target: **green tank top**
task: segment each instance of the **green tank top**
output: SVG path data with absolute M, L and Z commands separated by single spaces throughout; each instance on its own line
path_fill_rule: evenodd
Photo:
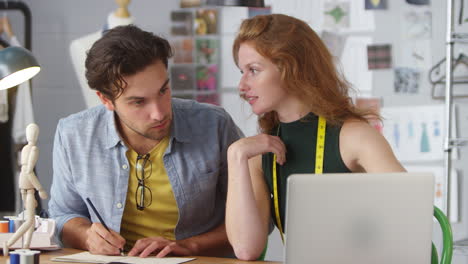
M 279 136 L 286 146 L 287 151 L 286 156 L 286 163 L 282 166 L 277 163 L 277 180 L 279 204 L 279 210 L 283 228 L 285 227 L 286 185 L 288 176 L 295 173 L 314 173 L 315 168 L 316 146 L 318 119 L 316 115 L 310 113 L 305 117 L 297 121 L 289 123 L 280 123 L 279 130 Z M 343 161 L 340 153 L 339 142 L 339 135 L 341 130 L 341 126 L 333 126 L 327 123 L 326 130 L 324 156 L 323 173 L 342 173 L 351 172 L 346 166 Z M 267 153 L 262 156 L 262 165 L 265 179 L 271 194 L 273 194 L 272 175 L 272 169 L 273 153 Z M 271 200 L 271 211 L 275 222 L 273 198 Z M 278 131 L 276 127 L 273 131 Z

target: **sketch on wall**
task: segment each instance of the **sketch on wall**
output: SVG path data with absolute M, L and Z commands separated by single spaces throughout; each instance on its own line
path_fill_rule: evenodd
M 324 22 L 324 28 L 349 28 L 350 24 L 350 19 L 349 15 L 350 11 L 350 6 L 349 8 L 350 3 L 346 2 L 325 2 L 325 8 L 324 15 L 325 13 Z
M 371 45 L 367 46 L 368 69 L 370 70 L 379 69 L 387 69 L 392 67 L 392 48 L 390 44 L 383 44 L 379 45 Z
M 407 93 L 414 94 L 419 92 L 419 85 L 421 74 L 419 70 L 413 68 L 403 67 L 396 67 L 394 70 L 395 74 L 394 81 L 394 89 L 395 93 Z
M 417 41 L 405 41 L 402 45 L 402 52 L 401 50 L 402 57 L 402 61 L 400 65 L 401 66 L 419 68 L 417 69 L 427 70 L 432 64 L 431 51 L 431 47 L 430 40 L 421 40 Z
M 405 169 L 409 172 L 426 172 L 433 173 L 434 177 L 435 177 L 434 204 L 436 206 L 443 211 L 446 212 L 445 207 L 444 197 L 445 183 L 445 170 L 443 166 L 426 166 L 404 165 Z M 451 174 L 450 193 L 451 196 L 450 201 L 451 216 L 450 222 L 459 222 L 458 202 L 459 198 L 458 189 L 458 176 L 456 170 L 452 170 Z
M 444 105 L 436 105 L 434 106 L 419 106 L 397 107 L 388 107 L 382 108 L 382 115 L 384 119 L 383 134 L 391 146 L 398 160 L 402 162 L 413 161 L 428 161 L 443 160 L 444 156 L 443 145 L 444 136 L 443 133 L 445 124 L 444 117 Z M 453 158 L 457 158 L 457 153 L 453 152 Z
M 403 19 L 402 28 L 406 38 L 416 40 L 426 39 L 430 39 L 432 35 L 432 14 L 430 10 L 419 10 L 411 9 L 403 14 Z

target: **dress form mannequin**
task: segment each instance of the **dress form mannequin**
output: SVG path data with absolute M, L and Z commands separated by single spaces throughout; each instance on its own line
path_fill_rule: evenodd
M 72 41 L 70 47 L 70 52 L 72 63 L 78 79 L 87 108 L 99 105 L 101 103 L 94 90 L 90 89 L 85 77 L 85 66 L 86 52 L 90 49 L 94 42 L 102 36 L 104 30 L 108 30 L 117 26 L 131 24 L 135 21 L 130 15 L 127 8 L 130 0 L 115 0 L 119 7 L 113 12 L 108 15 L 107 22 L 103 29 L 97 32 L 93 33 Z
M 20 238 L 25 234 L 24 244 L 23 247 L 27 249 L 30 245 L 31 240 L 35 225 L 35 209 L 37 206 L 37 202 L 34 196 L 36 190 L 38 191 L 41 199 L 47 199 L 48 195 L 46 191 L 42 187 L 34 172 L 34 168 L 37 162 L 39 153 L 36 144 L 39 133 L 39 127 L 33 123 L 27 126 L 26 131 L 26 136 L 28 143 L 27 145 L 23 147 L 21 154 L 21 171 L 19 177 L 19 186 L 24 207 L 23 215 L 25 221 L 10 239 L 4 243 L 3 248 L 4 256 L 8 255 L 8 249 Z

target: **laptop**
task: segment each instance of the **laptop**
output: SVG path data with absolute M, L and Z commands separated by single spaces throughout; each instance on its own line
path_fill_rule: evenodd
M 430 173 L 391 173 L 383 174 L 348 173 L 344 174 L 293 174 L 288 178 L 287 197 L 285 255 L 285 264 L 317 263 L 324 264 L 358 263 L 363 264 L 406 264 L 430 263 L 433 218 L 434 176 Z

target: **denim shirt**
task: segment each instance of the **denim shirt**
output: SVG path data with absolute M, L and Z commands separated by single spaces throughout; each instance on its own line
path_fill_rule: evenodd
M 127 147 L 119 136 L 116 126 L 114 113 L 101 105 L 72 115 L 59 121 L 55 136 L 53 152 L 53 178 L 49 208 L 50 213 L 57 223 L 56 235 L 59 241 L 64 224 L 73 218 L 79 217 L 89 219 L 93 222 L 100 222 L 84 199 L 89 197 L 110 229 L 119 233 L 126 200 L 130 166 L 126 156 Z M 223 108 L 188 100 L 172 99 L 173 118 L 169 145 L 163 157 L 163 162 L 173 190 L 180 215 L 174 232 L 177 240 L 183 239 L 207 232 L 224 222 L 225 206 L 227 191 L 227 147 L 244 135 Z M 157 197 L 153 197 L 153 202 L 157 202 Z

